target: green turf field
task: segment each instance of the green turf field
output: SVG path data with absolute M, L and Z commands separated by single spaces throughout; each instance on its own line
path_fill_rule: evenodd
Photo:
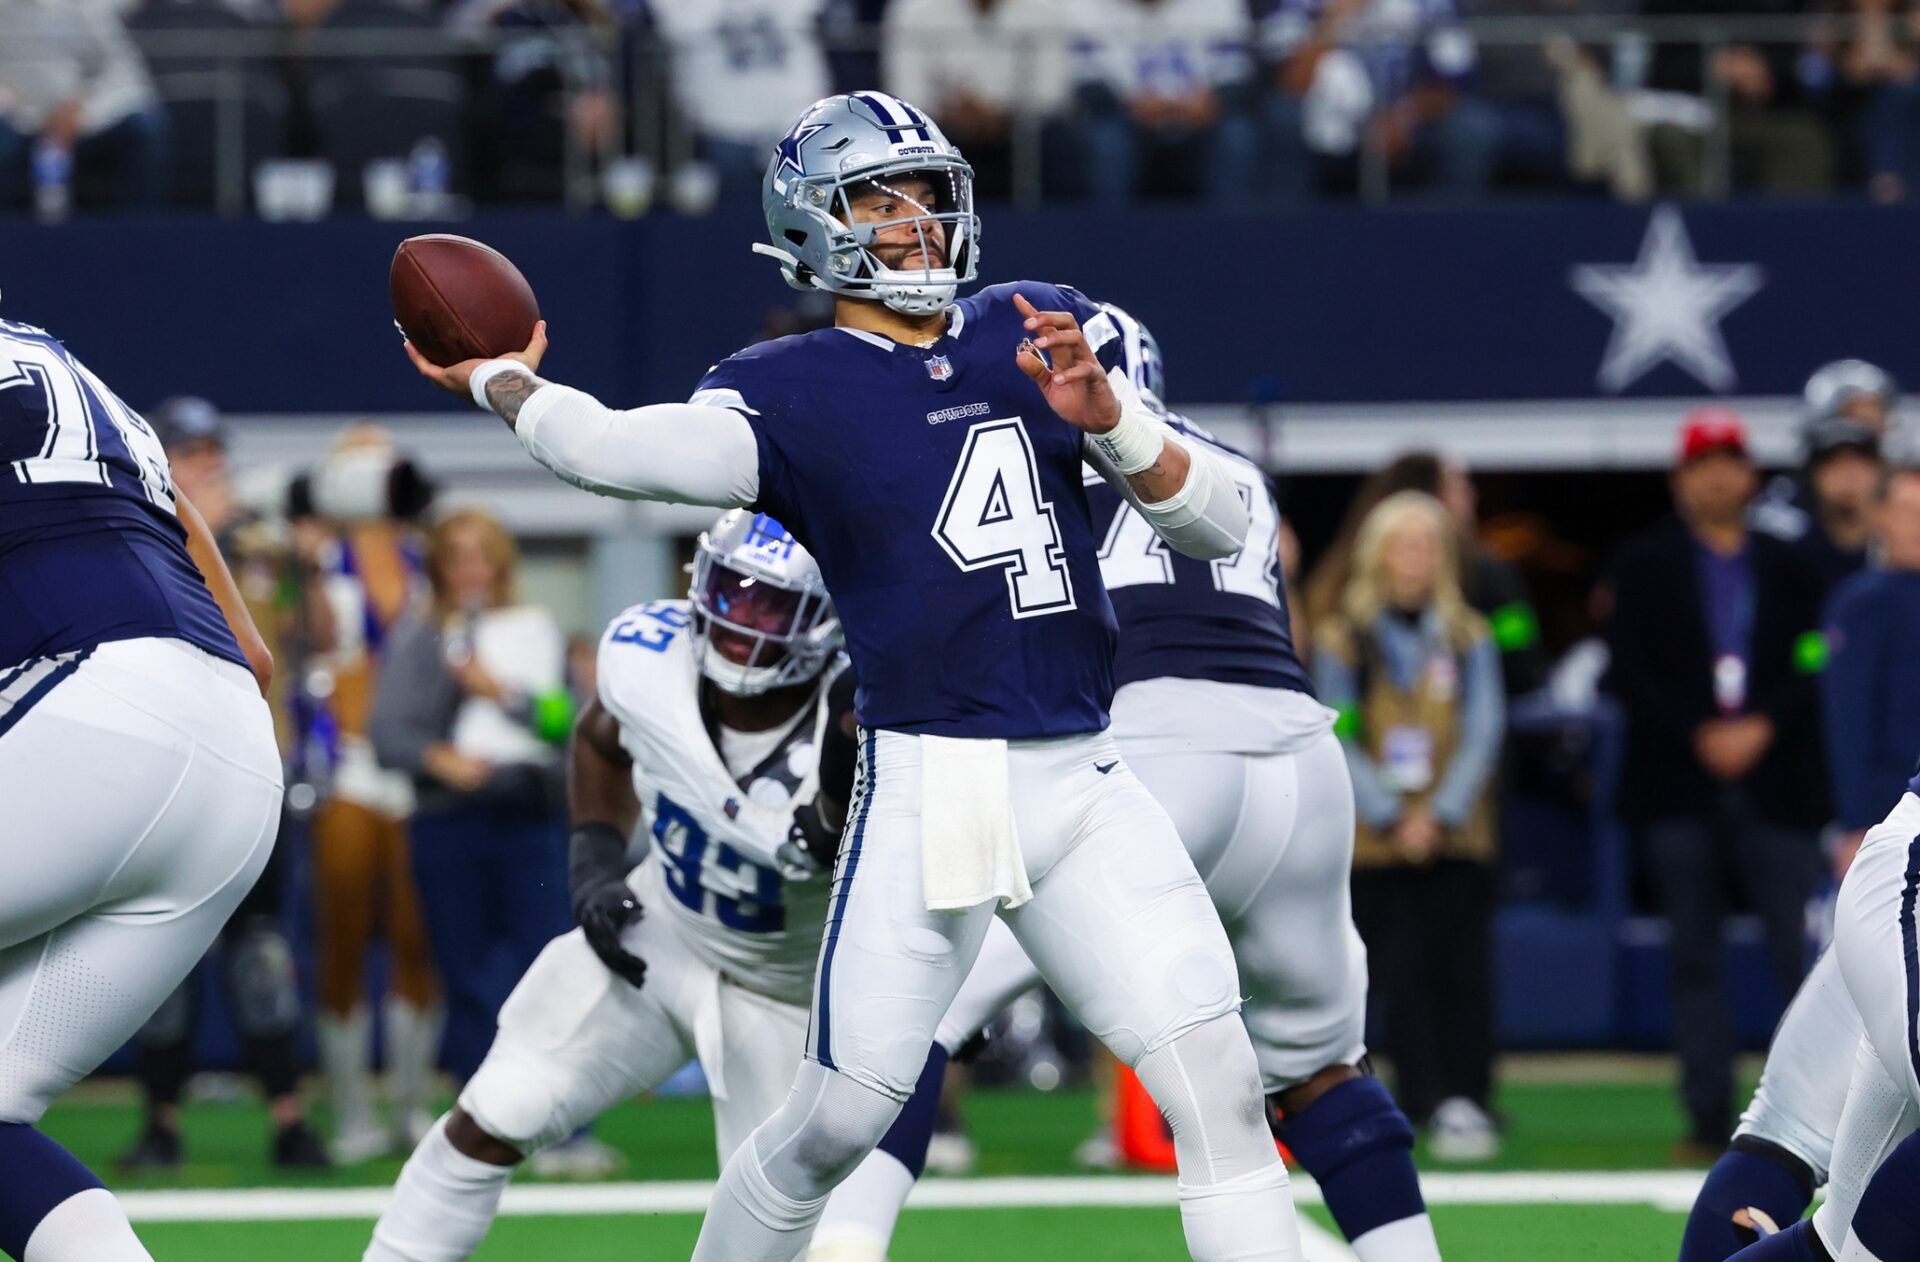
M 1426 1163 L 1437 1231 L 1448 1258 L 1493 1262 L 1543 1259 L 1660 1259 L 1672 1256 L 1692 1176 L 1671 1164 L 1680 1126 L 1667 1088 L 1656 1083 L 1515 1083 L 1499 1099 L 1510 1129 L 1501 1159 L 1469 1170 Z M 375 1211 L 367 1190 L 392 1183 L 397 1159 L 304 1178 L 279 1177 L 264 1161 L 268 1132 L 265 1116 L 250 1104 L 205 1104 L 188 1108 L 189 1165 L 172 1176 L 129 1177 L 112 1172 L 113 1157 L 133 1138 L 139 1122 L 123 1091 L 85 1090 L 50 1113 L 46 1128 L 122 1190 L 157 1260 L 302 1262 L 358 1258 Z M 1094 1103 L 1088 1092 L 992 1091 L 970 1096 L 966 1113 L 981 1156 L 975 1177 L 928 1181 L 925 1198 L 940 1207 L 908 1211 L 893 1253 L 896 1262 L 975 1258 L 1179 1259 L 1184 1256 L 1168 1178 L 1090 1178 L 1072 1165 L 1071 1152 L 1093 1125 Z M 650 1100 L 621 1107 L 596 1132 L 629 1155 L 617 1186 L 592 1188 L 521 1180 L 480 1259 L 553 1258 L 581 1262 L 684 1257 L 698 1229 L 699 1182 L 715 1175 L 711 1126 L 704 1100 Z M 1309 1231 L 1307 1262 L 1349 1257 L 1328 1230 Z M 1301 1187 L 1307 1218 L 1331 1228 L 1310 1187 Z M 1051 1204 L 1008 1206 L 1009 1191 Z M 286 1190 L 226 1198 L 220 1189 Z

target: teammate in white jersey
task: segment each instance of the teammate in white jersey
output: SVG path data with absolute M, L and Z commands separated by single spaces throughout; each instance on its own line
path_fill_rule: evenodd
M 0 320 L 0 805 L 0 1165 L 0 1251 L 24 1262 L 143 1262 L 149 1258 L 118 1205 L 88 1169 L 35 1128 L 50 1102 L 128 1040 L 200 959 L 267 862 L 279 822 L 282 771 L 264 691 L 272 663 L 203 521 L 173 486 L 162 447 L 150 427 L 49 333 Z
M 1082 324 L 1099 309 L 1066 287 L 1023 281 L 956 298 L 977 271 L 979 229 L 967 163 L 921 110 L 881 92 L 861 92 L 817 102 L 770 154 L 762 189 L 770 252 L 791 284 L 834 294 L 836 327 L 752 347 L 711 368 L 690 402 L 619 410 L 534 375 L 545 336 L 514 357 L 437 367 L 412 352 L 422 375 L 497 412 L 538 459 L 578 486 L 616 496 L 758 508 L 779 518 L 820 562 L 857 672 L 862 778 L 836 874 L 806 1056 L 787 1100 L 727 1162 L 694 1254 L 705 1262 L 787 1262 L 806 1246 L 830 1191 L 881 1140 L 920 1078 L 934 1034 L 998 912 L 1058 994 L 1144 1083 L 1172 1121 L 1184 1237 L 1196 1262 L 1289 1262 L 1301 1253 L 1287 1175 L 1263 1123 L 1258 1063 L 1239 1016 L 1239 978 L 1219 916 L 1166 814 L 1125 766 L 1106 730 L 1112 692 L 1114 627 L 1081 478 L 1089 460 L 1170 547 L 1205 561 L 1236 554 L 1248 533 L 1247 507 L 1206 450 L 1177 435 L 1090 354 Z
M 712 1091 L 721 1160 L 782 1101 L 801 1056 L 829 890 L 823 877 L 838 831 L 820 824 L 815 803 L 830 689 L 844 668 L 839 627 L 812 558 L 771 518 L 735 509 L 700 539 L 691 601 L 658 600 L 634 606 L 612 621 L 600 641 L 597 695 L 578 720 L 572 752 L 572 902 L 581 926 L 548 945 L 502 1007 L 496 1041 L 452 1111 L 434 1126 L 407 1163 L 365 1256 L 371 1262 L 448 1262 L 469 1257 L 487 1232 L 512 1171 L 522 1159 L 570 1135 L 618 1101 L 656 1087 L 690 1059 L 700 1060 Z M 647 853 L 629 872 L 628 849 L 637 824 Z

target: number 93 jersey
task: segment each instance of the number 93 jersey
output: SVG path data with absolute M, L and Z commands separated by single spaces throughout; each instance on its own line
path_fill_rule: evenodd
M 622 745 L 630 755 L 649 853 L 631 879 L 647 916 L 669 917 L 695 954 L 747 988 L 788 1003 L 809 1003 L 831 885 L 825 874 L 803 881 L 787 881 L 770 862 L 791 828 L 793 808 L 817 792 L 817 754 L 828 686 L 845 663 L 842 658 L 821 675 L 814 704 L 799 715 L 785 738 L 755 767 L 736 779 L 716 749 L 715 723 L 701 702 L 702 684 L 686 600 L 661 600 L 633 606 L 611 622 L 597 654 L 599 698 L 619 723 Z
M 1057 416 L 1015 360 L 1027 332 L 1012 299 L 1019 292 L 1039 310 L 1069 310 L 1084 324 L 1100 310 L 1073 289 L 1024 282 L 988 288 L 951 306 L 945 333 L 925 348 L 839 327 L 752 346 L 709 370 L 692 402 L 739 410 L 754 430 L 759 456 L 759 508 L 781 521 L 816 558 L 843 626 L 860 685 L 855 708 L 864 727 L 915 734 L 1016 740 L 1103 730 L 1112 693 L 1113 616 L 1098 574 L 1086 495 L 1081 482 L 1082 433 Z

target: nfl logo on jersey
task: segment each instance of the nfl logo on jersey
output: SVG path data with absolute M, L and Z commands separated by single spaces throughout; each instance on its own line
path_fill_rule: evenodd
M 931 378 L 936 381 L 946 381 L 953 375 L 953 369 L 949 358 L 943 355 L 936 355 L 928 358 L 925 362 L 927 370 Z

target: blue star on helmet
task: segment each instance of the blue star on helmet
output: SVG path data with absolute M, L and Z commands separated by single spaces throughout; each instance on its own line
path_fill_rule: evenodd
M 800 147 L 815 134 L 826 128 L 827 124 L 821 123 L 803 124 L 797 126 L 782 139 L 777 147 L 778 166 L 777 173 L 791 167 L 796 176 L 804 177 L 806 173 L 800 154 Z

